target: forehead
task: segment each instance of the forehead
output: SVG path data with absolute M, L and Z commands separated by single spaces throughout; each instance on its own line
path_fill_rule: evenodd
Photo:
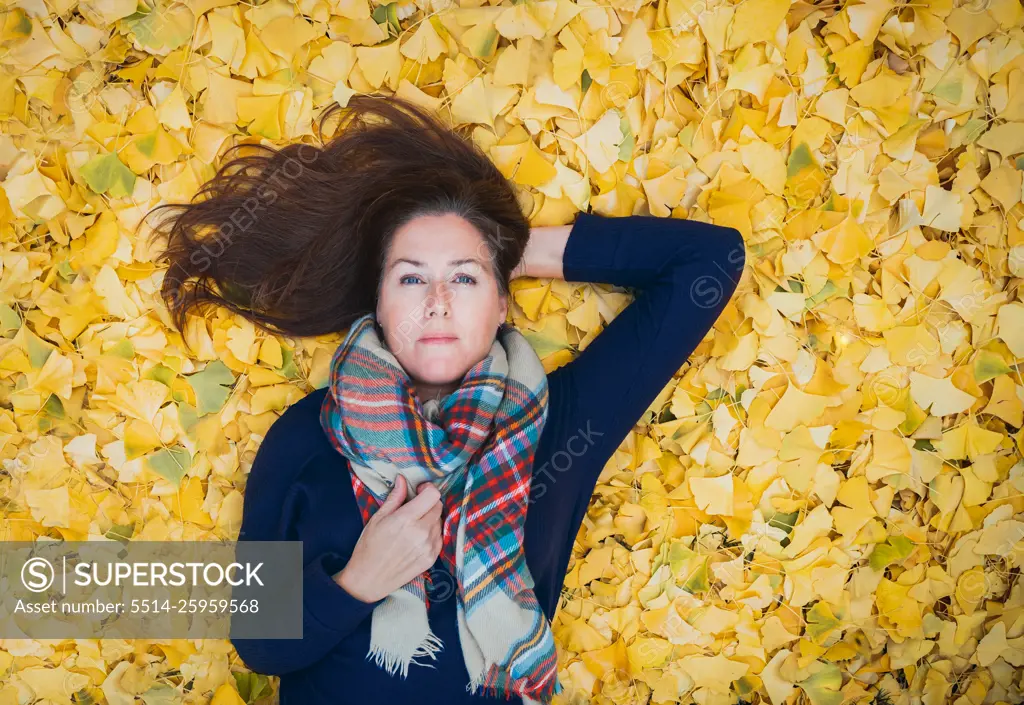
M 447 262 L 452 256 L 483 258 L 486 254 L 482 237 L 472 224 L 463 218 L 452 214 L 419 216 L 406 223 L 396 231 L 390 254 L 390 261 L 403 257 L 425 262 Z

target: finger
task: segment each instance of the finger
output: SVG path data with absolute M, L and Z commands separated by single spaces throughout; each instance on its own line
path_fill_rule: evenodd
M 440 493 L 433 485 L 429 484 L 413 498 L 396 511 L 412 519 L 419 519 L 430 509 L 436 504 L 440 503 Z
M 395 484 L 376 513 L 385 516 L 402 506 L 407 493 L 406 480 L 403 475 L 400 474 L 396 477 Z
M 443 547 L 443 535 L 439 525 L 435 533 L 432 529 L 431 538 L 431 551 L 435 558 L 439 555 Z
M 441 521 L 437 521 L 432 524 L 430 528 L 430 535 L 434 538 L 438 540 L 442 539 L 443 533 L 443 529 Z
M 418 521 L 427 523 L 432 526 L 441 526 L 441 519 L 444 507 L 443 506 L 443 502 L 440 501 L 427 510 L 427 511 Z

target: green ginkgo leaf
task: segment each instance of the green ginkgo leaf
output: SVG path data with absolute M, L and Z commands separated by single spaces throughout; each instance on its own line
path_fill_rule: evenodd
M 138 137 L 135 141 L 135 145 L 139 152 L 148 158 L 153 158 L 155 152 L 157 137 L 157 132 L 154 131 L 153 133 Z
M 112 540 L 118 540 L 124 542 L 129 541 L 134 532 L 134 522 L 126 524 L 115 524 L 106 532 L 105 537 Z
M 192 460 L 191 455 L 187 449 L 179 447 L 161 449 L 146 458 L 146 463 L 150 469 L 163 477 L 177 487 L 190 467 Z
M 623 135 L 623 139 L 619 146 L 618 159 L 624 161 L 629 161 L 632 156 L 635 147 L 636 139 L 632 131 L 628 118 L 623 115 L 620 119 L 620 129 Z
M 161 2 L 151 12 L 137 12 L 122 19 L 123 23 L 133 37 L 137 46 L 150 54 L 164 56 L 185 44 L 192 35 L 195 23 L 195 17 L 191 9 L 184 4 L 176 3 L 169 6 Z
M 0 333 L 5 335 L 9 332 L 18 330 L 22 323 L 21 318 L 17 311 L 8 304 L 0 304 Z
M 904 560 L 913 552 L 914 544 L 904 536 L 892 536 L 886 543 L 876 545 L 868 559 L 869 565 L 875 572 L 881 572 L 890 564 Z
M 674 576 L 680 576 L 683 568 L 692 557 L 697 554 L 680 542 L 673 542 L 669 550 L 667 561 Z
M 979 384 L 989 381 L 1004 374 L 1010 373 L 1011 369 L 1000 355 L 988 350 L 980 350 L 977 354 L 974 361 L 974 373 L 975 381 Z
M 687 580 L 682 586 L 683 589 L 692 594 L 700 593 L 709 590 L 708 570 L 707 571 L 708 559 L 707 558 L 693 571 Z
M 565 349 L 565 327 L 564 320 L 560 320 L 554 316 L 545 316 L 535 324 L 536 328 L 527 328 L 521 331 L 541 359 L 558 351 Z
M 950 103 L 955 104 L 959 103 L 964 90 L 964 85 L 963 76 L 954 73 L 935 85 L 929 92 L 938 97 Z
M 805 309 L 810 309 L 839 292 L 839 288 L 830 280 L 827 280 L 824 286 L 816 293 L 810 296 L 805 299 Z
M 235 378 L 230 369 L 218 359 L 206 365 L 202 371 L 186 376 L 196 395 L 197 407 L 197 415 L 202 416 L 211 412 L 220 410 L 230 394 L 230 386 L 234 384 Z
M 120 341 L 106 351 L 107 354 L 123 358 L 123 359 L 130 360 L 134 359 L 135 353 L 134 345 L 132 343 L 129 339 L 125 338 Z
M 585 95 L 593 81 L 592 77 L 590 75 L 588 70 L 584 69 L 581 74 L 580 85 L 581 83 L 581 94 Z
M 77 276 L 74 269 L 69 260 L 66 259 L 58 263 L 57 267 L 58 275 L 62 277 L 65 281 L 70 282 Z
M 124 197 L 130 195 L 133 191 L 136 178 L 135 174 L 119 160 L 115 152 L 109 153 L 95 157 L 81 167 L 81 173 L 90 189 L 96 193 L 106 194 L 112 197 Z
M 175 372 L 170 368 L 162 364 L 157 364 L 149 370 L 143 375 L 143 379 L 152 379 L 160 382 L 170 387 L 175 376 Z
M 177 403 L 178 413 L 178 419 L 179 423 L 186 434 L 193 441 L 197 440 L 194 434 L 195 427 L 199 417 L 194 408 L 186 402 L 182 401 Z
M 845 699 L 843 694 L 838 691 L 842 685 L 842 677 L 839 667 L 835 664 L 818 662 L 814 662 L 809 667 L 814 673 L 808 678 L 796 684 L 803 689 L 812 705 L 840 705 Z
M 815 164 L 813 157 L 809 148 L 805 143 L 801 142 L 791 153 L 787 166 L 787 178 L 792 178 L 805 169 Z
M 272 688 L 267 677 L 265 675 L 248 672 L 236 672 L 232 674 L 235 678 L 236 688 L 240 697 L 247 703 L 252 703 L 267 695 L 272 694 Z
M 158 683 L 145 692 L 140 695 L 143 701 L 144 705 L 173 705 L 180 702 L 180 695 L 177 689 L 165 683 Z
M 889 565 L 898 560 L 896 549 L 888 544 L 877 544 L 874 548 L 869 556 L 868 562 L 870 567 L 877 572 L 881 572 Z
M 299 377 L 299 371 L 294 362 L 294 354 L 292 350 L 282 346 L 282 366 L 274 371 L 290 379 L 295 379 Z
M 65 419 L 66 417 L 64 406 L 60 399 L 54 394 L 50 394 L 43 407 L 43 412 L 49 416 L 58 419 Z
M 34 334 L 29 326 L 25 326 L 23 333 L 24 333 L 25 347 L 30 364 L 33 369 L 41 369 L 55 348 L 51 345 Z
M 839 619 L 835 616 L 825 601 L 818 601 L 809 609 L 806 618 L 806 624 L 805 631 L 808 637 L 816 643 L 821 644 L 826 636 L 829 634 L 841 624 Z

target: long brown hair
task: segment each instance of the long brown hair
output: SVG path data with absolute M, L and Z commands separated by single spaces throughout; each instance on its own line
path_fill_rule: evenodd
M 521 258 L 529 237 L 529 225 L 512 184 L 474 142 L 423 107 L 393 96 L 354 95 L 345 108 L 334 102 L 321 117 L 318 131 L 340 109 L 339 133 L 322 147 L 298 142 L 281 148 L 260 144 L 236 144 L 225 152 L 223 165 L 187 204 L 161 204 L 146 214 L 170 209 L 172 215 L 156 224 L 153 236 L 167 242 L 156 258 L 169 264 L 160 292 L 176 327 L 183 332 L 189 311 L 211 305 L 224 306 L 270 332 L 299 337 L 341 332 L 360 316 L 375 310 L 383 267 L 395 231 L 417 215 L 454 213 L 467 219 L 481 232 L 501 294 L 507 294 L 510 274 Z

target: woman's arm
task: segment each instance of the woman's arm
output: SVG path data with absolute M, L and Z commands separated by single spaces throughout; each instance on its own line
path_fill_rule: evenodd
M 522 260 L 512 273 L 511 278 L 523 277 L 554 278 L 563 279 L 563 257 L 567 241 L 572 229 L 571 224 L 562 226 L 541 226 L 531 228 L 528 243 Z
M 368 617 L 379 602 L 362 602 L 343 589 L 337 579 L 347 560 L 332 551 L 308 557 L 304 551 L 302 634 L 302 639 L 231 639 L 236 651 L 250 670 L 269 675 L 281 675 L 308 667 L 321 659 Z M 295 527 L 297 518 L 304 509 L 307 487 L 303 482 L 305 471 L 319 456 L 295 457 L 302 449 L 313 446 L 302 437 L 310 430 L 294 423 L 287 410 L 270 427 L 250 470 L 244 498 L 243 515 L 238 541 L 288 541 L 299 540 Z
M 745 244 L 738 230 L 694 221 L 643 216 L 611 218 L 581 212 L 563 245 L 555 241 L 547 248 L 539 243 L 533 252 L 563 248 L 561 267 L 566 280 L 613 284 L 637 289 L 635 299 L 607 325 L 574 360 L 549 374 L 554 416 L 560 420 L 550 440 L 555 451 L 565 448 L 567 461 L 535 469 L 533 495 L 554 494 L 546 499 L 564 507 L 573 506 L 573 526 L 579 525 L 603 466 L 649 406 L 713 326 L 735 290 L 745 265 Z M 554 269 L 547 263 L 544 272 Z

